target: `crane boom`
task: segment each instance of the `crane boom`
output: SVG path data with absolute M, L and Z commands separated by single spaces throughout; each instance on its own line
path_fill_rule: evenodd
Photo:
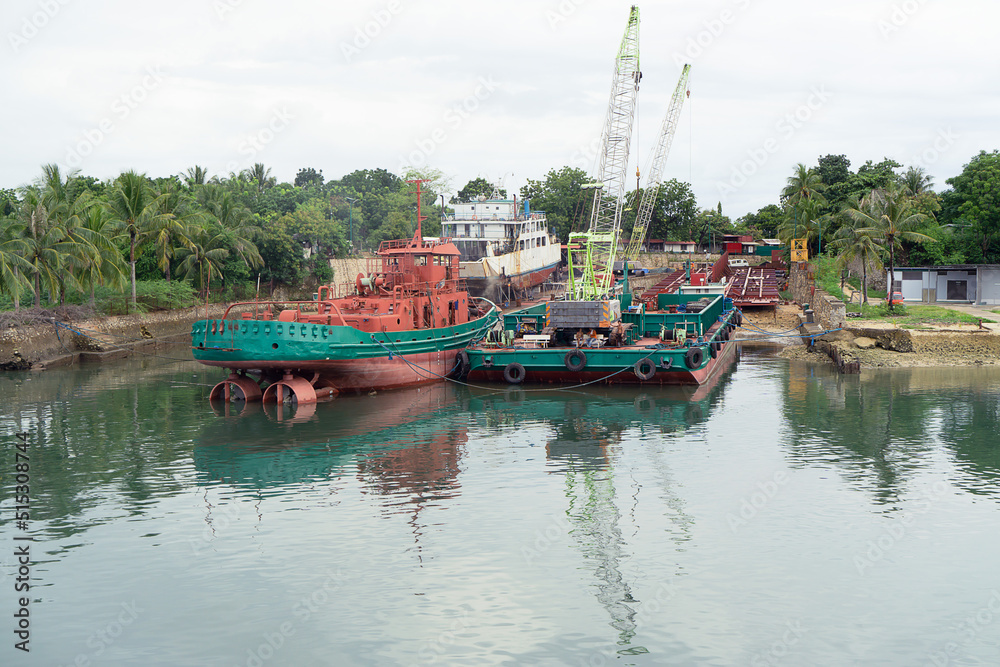
M 602 135 L 602 151 L 599 164 L 588 232 L 570 234 L 568 241 L 569 246 L 570 276 L 569 292 L 573 299 L 599 299 L 609 292 L 612 284 L 612 270 L 620 228 L 625 189 L 625 181 L 635 109 L 636 95 L 641 74 L 639 70 L 639 8 L 632 5 L 627 27 L 615 60 L 615 70 L 609 105 Z M 580 279 L 574 279 L 572 270 L 575 263 L 583 274 Z
M 630 262 L 635 260 L 646 235 L 661 184 L 665 163 L 668 156 L 686 94 L 691 64 L 685 64 L 661 127 L 661 133 L 652 155 L 650 168 L 647 174 L 647 183 L 638 210 L 629 243 L 623 256 L 623 260 Z

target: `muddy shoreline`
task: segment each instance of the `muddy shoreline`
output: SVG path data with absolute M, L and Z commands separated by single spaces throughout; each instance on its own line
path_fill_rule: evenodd
M 801 311 L 797 306 L 788 304 L 772 309 L 744 310 L 744 328 L 737 338 L 745 348 L 777 349 L 781 357 L 831 365 L 831 358 L 820 349 L 826 345 L 836 347 L 841 357 L 859 362 L 862 369 L 943 366 L 1000 365 L 1000 331 L 997 326 L 984 330 L 972 325 L 950 325 L 917 330 L 900 328 L 882 321 L 852 321 L 844 330 L 819 337 L 821 345 L 808 347 L 797 333 Z M 207 317 L 221 317 L 227 307 L 225 303 L 182 310 L 155 312 L 135 315 L 98 317 L 75 321 L 8 328 L 0 333 L 0 370 L 39 370 L 75 364 L 118 359 L 137 354 L 150 354 L 174 357 L 184 356 L 192 322 Z
M 740 335 L 748 339 L 742 344 L 747 347 L 779 348 L 778 355 L 790 359 L 834 365 L 824 348 L 833 346 L 845 361 L 858 361 L 862 369 L 920 367 L 1000 365 L 1000 332 L 995 325 L 982 329 L 975 325 L 961 325 L 923 326 L 918 329 L 904 328 L 879 320 L 851 320 L 843 330 L 821 336 L 813 347 L 806 345 L 801 337 L 786 334 L 800 324 L 800 309 L 793 305 L 782 305 L 773 310 L 744 311 L 744 320 L 760 332 L 743 330 Z M 769 338 L 766 331 L 779 337 Z
M 200 319 L 222 316 L 228 304 L 213 304 L 189 309 L 162 311 L 131 315 L 94 317 L 80 320 L 64 321 L 53 317 L 47 323 L 10 327 L 0 333 L 0 370 L 39 370 L 82 363 L 119 359 L 136 354 L 154 354 L 177 358 L 190 353 L 187 349 L 192 323 Z

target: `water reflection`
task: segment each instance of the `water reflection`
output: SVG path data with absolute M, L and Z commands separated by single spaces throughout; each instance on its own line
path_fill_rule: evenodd
M 465 436 L 464 428 L 457 427 L 455 416 L 462 408 L 461 398 L 453 388 L 444 384 L 416 389 L 381 393 L 374 396 L 348 396 L 295 411 L 257 404 L 237 408 L 225 417 L 224 406 L 215 408 L 224 414 L 206 425 L 194 443 L 193 460 L 204 482 L 229 484 L 237 487 L 258 489 L 303 483 L 353 473 L 366 482 L 366 489 L 375 495 L 398 494 L 451 494 L 457 492 L 457 466 Z
M 650 652 L 646 647 L 634 644 L 638 627 L 637 615 L 641 601 L 635 598 L 623 571 L 623 563 L 632 555 L 621 525 L 623 521 L 615 478 L 616 456 L 624 440 L 637 433 L 639 441 L 629 440 L 630 445 L 645 446 L 643 439 L 655 434 L 661 438 L 682 433 L 709 420 L 713 409 L 722 401 L 725 387 L 731 382 L 733 367 L 728 368 L 702 387 L 663 387 L 650 390 L 631 387 L 589 387 L 585 390 L 559 390 L 527 391 L 518 388 L 490 393 L 473 392 L 469 409 L 491 428 L 504 424 L 524 426 L 536 421 L 551 429 L 545 443 L 547 470 L 565 476 L 566 515 L 574 542 L 586 567 L 594 572 L 595 599 L 606 610 L 616 634 L 615 643 L 619 655 L 638 655 Z M 674 490 L 668 466 L 653 453 L 652 467 L 657 471 L 668 518 L 680 530 L 673 536 L 678 542 L 690 539 L 691 518 L 683 511 L 683 501 Z
M 189 457 L 191 433 L 205 414 L 206 372 L 193 363 L 174 364 L 152 357 L 118 363 L 82 366 L 36 373 L 0 373 L 0 395 L 4 404 L 0 414 L 0 437 L 9 438 L 22 430 L 29 434 L 33 483 L 32 516 L 41 537 L 66 537 L 93 526 L 111 523 L 119 513 L 129 517 L 145 514 L 153 501 L 178 495 L 188 487 L 181 473 Z
M 943 449 L 959 463 L 959 473 L 952 482 L 969 492 L 996 495 L 1000 464 L 1000 371 L 988 368 L 921 368 L 868 371 L 860 376 L 842 376 L 828 367 L 791 363 L 787 376 L 784 408 L 791 437 L 787 439 L 791 459 L 807 465 L 824 464 L 836 465 L 849 480 L 870 491 L 876 503 L 892 504 L 909 491 L 915 477 L 923 471 L 939 471 L 934 455 Z

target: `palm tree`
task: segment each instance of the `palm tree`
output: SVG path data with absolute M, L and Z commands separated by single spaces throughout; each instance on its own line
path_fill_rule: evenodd
M 70 173 L 64 181 L 57 165 L 49 164 L 42 167 L 43 175 L 37 182 L 42 204 L 54 225 L 64 233 L 63 246 L 66 250 L 64 261 L 66 270 L 60 284 L 66 283 L 66 278 L 73 278 L 74 284 L 81 285 L 100 271 L 102 262 L 114 254 L 121 255 L 106 236 L 87 227 L 83 221 L 95 204 L 89 192 L 73 186 L 77 176 L 76 172 Z M 60 293 L 60 301 L 65 297 L 65 288 Z
M 788 177 L 786 186 L 782 192 L 782 198 L 785 204 L 789 209 L 793 223 L 793 236 L 797 231 L 797 225 L 803 223 L 807 218 L 807 212 L 817 215 L 819 207 L 827 205 L 827 200 L 821 192 L 826 188 L 819 174 L 816 170 L 806 167 L 802 162 L 796 165 L 794 176 Z
M 231 249 L 252 269 L 262 265 L 263 261 L 254 242 L 262 234 L 262 230 L 253 224 L 253 214 L 233 197 L 231 192 L 219 186 L 207 186 L 199 192 L 199 202 L 206 213 L 226 232 L 232 243 Z
M 901 248 L 903 240 L 914 242 L 932 242 L 936 239 L 914 230 L 928 219 L 928 215 L 914 211 L 914 200 L 908 197 L 899 189 L 889 189 L 874 189 L 862 199 L 859 207 L 846 209 L 845 214 L 853 221 L 860 225 L 862 230 L 870 233 L 882 243 L 884 250 L 888 252 L 889 282 L 887 287 L 889 308 L 892 308 L 891 296 L 894 284 L 894 255 L 896 248 Z
M 799 205 L 800 209 L 795 216 L 786 217 L 779 226 L 777 231 L 778 237 L 783 243 L 790 246 L 792 238 L 805 238 L 808 245 L 818 239 L 821 249 L 823 231 L 829 226 L 830 218 L 829 214 L 818 215 L 819 203 L 814 200 L 804 200 Z
M 114 225 L 128 237 L 131 292 L 131 303 L 134 308 L 136 302 L 136 279 L 135 275 L 136 249 L 154 230 L 165 214 L 160 211 L 160 198 L 154 195 L 144 174 L 138 174 L 130 169 L 119 176 L 109 194 L 108 204 Z
M 80 225 L 73 230 L 73 234 L 89 246 L 89 261 L 84 270 L 85 281 L 90 287 L 90 305 L 94 305 L 96 301 L 95 291 L 98 284 L 118 288 L 122 287 L 125 281 L 126 270 L 124 260 L 116 242 L 116 232 L 114 222 L 108 209 L 104 206 L 96 204 L 86 209 L 81 219 Z
M 22 205 L 18 212 L 19 220 L 24 226 L 24 258 L 30 265 L 35 297 L 35 306 L 40 308 L 42 287 L 48 290 L 50 296 L 53 300 L 60 296 L 66 283 L 76 284 L 70 269 L 74 260 L 80 258 L 82 249 L 79 243 L 71 239 L 67 230 L 56 216 L 51 215 L 43 202 L 43 193 L 37 186 L 29 186 L 23 189 Z
M 196 165 L 186 170 L 185 174 L 184 181 L 189 188 L 193 188 L 200 185 L 205 185 L 207 181 L 207 170 L 199 165 Z
M 901 183 L 903 191 L 908 197 L 917 198 L 930 191 L 933 180 L 931 176 L 927 174 L 923 167 L 910 166 L 901 178 Z
M 149 237 L 153 244 L 158 266 L 163 272 L 167 282 L 171 282 L 171 262 L 176 255 L 177 248 L 188 245 L 192 226 L 197 226 L 204 223 L 205 213 L 196 207 L 195 200 L 176 183 L 167 183 L 157 194 L 161 216 L 152 220 L 149 230 Z
M 267 188 L 276 185 L 276 178 L 272 176 L 270 168 L 266 168 L 263 163 L 255 163 L 252 168 L 245 170 L 242 173 L 249 182 L 256 182 L 259 195 Z
M 24 257 L 26 253 L 26 244 L 23 237 L 24 227 L 12 218 L 0 219 L 0 294 L 8 294 L 13 301 L 15 312 L 20 310 L 20 299 L 23 292 L 31 289 L 29 282 L 25 276 L 30 274 L 32 267 Z
M 867 305 L 868 270 L 879 271 L 882 267 L 882 262 L 880 258 L 881 249 L 871 232 L 857 219 L 844 213 L 845 222 L 835 234 L 829 246 L 838 252 L 836 263 L 842 276 L 847 272 L 850 264 L 856 260 L 860 260 L 862 267 L 862 289 L 863 303 Z M 856 198 L 848 204 L 848 210 L 857 210 L 862 207 Z
M 181 260 L 177 270 L 187 278 L 196 278 L 200 287 L 207 289 L 215 276 L 222 274 L 223 264 L 230 254 L 227 246 L 229 242 L 228 236 L 220 226 L 213 224 L 209 224 L 196 229 L 192 235 L 187 246 L 178 250 L 178 256 Z

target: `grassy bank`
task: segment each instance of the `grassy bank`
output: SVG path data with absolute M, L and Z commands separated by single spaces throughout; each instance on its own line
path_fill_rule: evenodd
M 962 324 L 977 324 L 981 320 L 988 323 L 996 320 L 981 318 L 940 306 L 926 305 L 896 305 L 891 308 L 884 301 L 887 293 L 869 289 L 868 298 L 882 301 L 876 304 L 867 304 L 851 303 L 848 297 L 840 287 L 840 276 L 834 258 L 822 256 L 813 259 L 812 263 L 816 271 L 816 285 L 831 295 L 844 301 L 847 313 L 860 313 L 861 318 L 871 320 L 890 320 L 895 324 L 903 326 Z M 846 282 L 856 289 L 860 289 L 860 280 L 853 277 Z

